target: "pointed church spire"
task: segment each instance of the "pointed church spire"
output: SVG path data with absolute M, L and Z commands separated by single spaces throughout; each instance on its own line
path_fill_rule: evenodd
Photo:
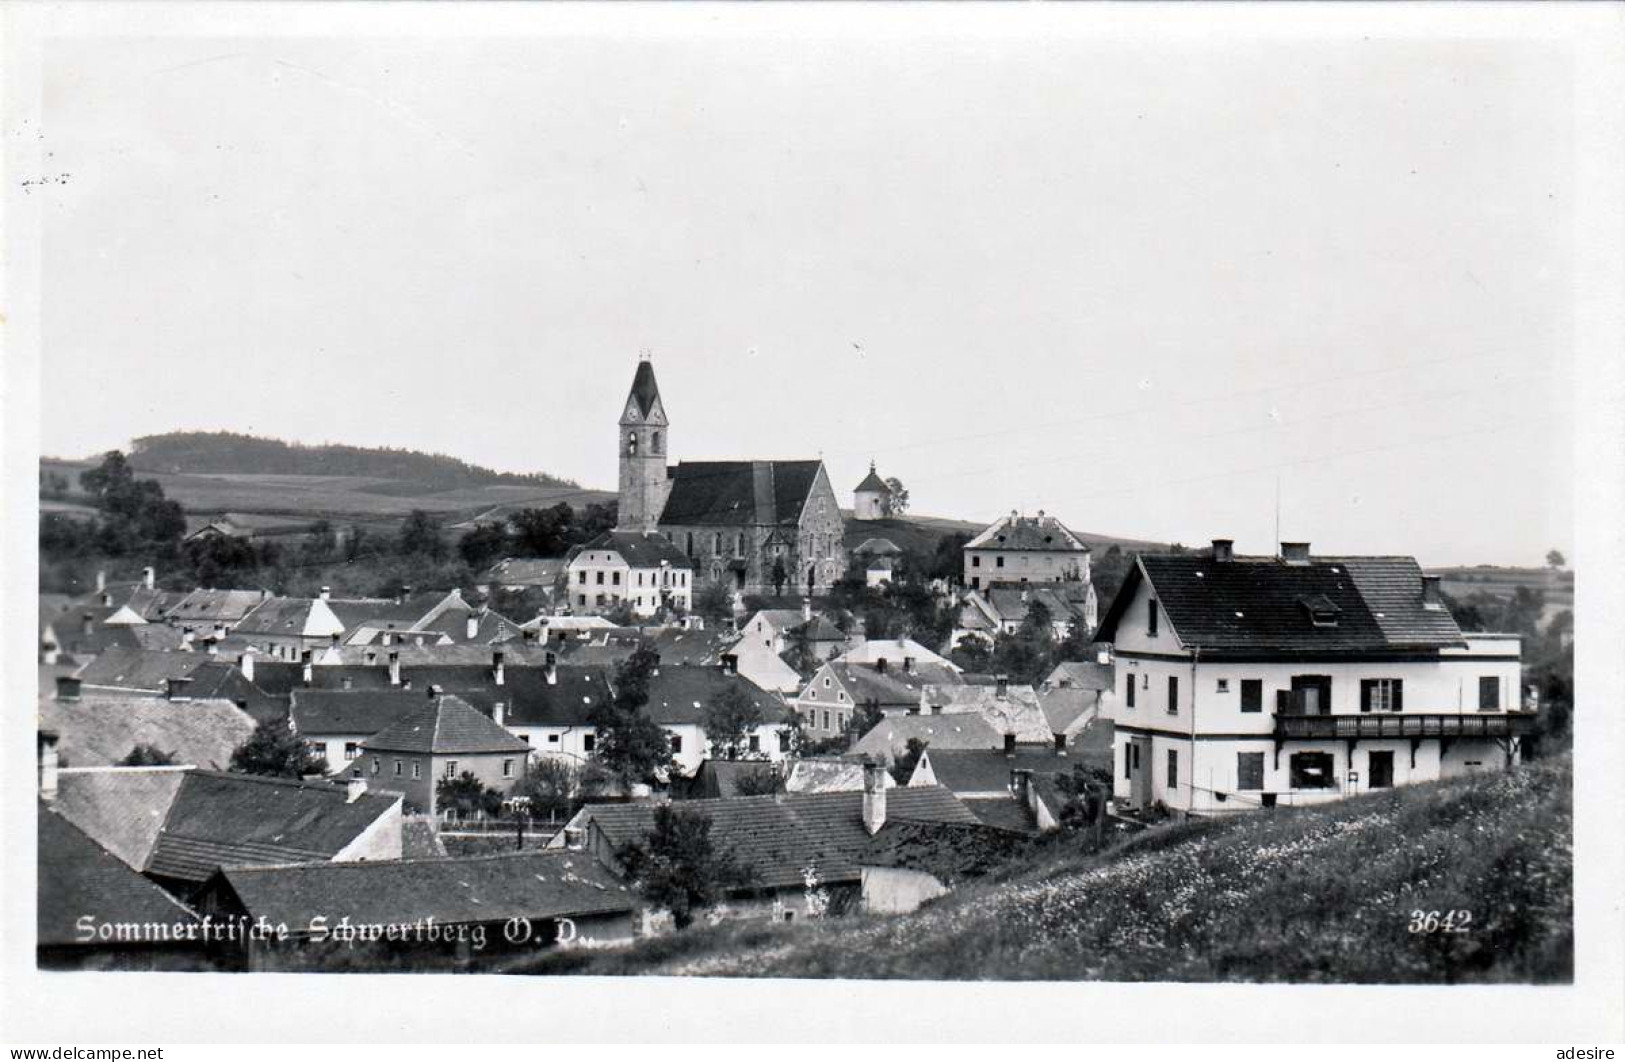
M 645 355 L 640 358 L 629 396 L 636 404 L 640 416 L 647 417 L 654 404 L 659 397 L 659 391 L 652 366 L 652 362 Z

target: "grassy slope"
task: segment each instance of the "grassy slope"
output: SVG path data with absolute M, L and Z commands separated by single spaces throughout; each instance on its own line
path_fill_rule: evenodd
M 1194 822 L 1148 832 L 1099 857 L 1078 856 L 1058 846 L 1002 880 L 965 887 L 912 915 L 787 926 L 735 924 L 659 939 L 620 953 L 561 952 L 533 961 L 528 972 L 561 973 L 944 979 L 1059 979 L 1327 982 L 1567 981 L 1572 979 L 1572 828 L 1570 760 L 1563 758 L 1518 769 L 1366 796 L 1315 809 L 1285 810 L 1224 821 Z M 1412 910 L 1471 910 L 1474 920 L 1465 934 L 1418 935 L 1407 932 Z

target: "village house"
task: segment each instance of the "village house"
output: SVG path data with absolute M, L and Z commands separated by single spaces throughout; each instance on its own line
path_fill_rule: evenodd
M 802 588 L 809 594 L 832 586 L 845 573 L 844 522 L 822 460 L 758 460 L 683 462 L 668 467 L 669 422 L 650 361 L 640 361 L 619 424 L 619 501 L 617 530 L 636 533 L 659 532 L 692 562 L 695 581 L 719 583 L 737 594 L 781 592 L 785 587 Z
M 1463 634 L 1441 600 L 1437 578 L 1424 576 L 1413 557 L 1311 555 L 1308 543 L 1282 543 L 1280 557 L 1238 557 L 1227 539 L 1200 554 L 1140 555 L 1095 636 L 1111 645 L 1119 684 L 1114 709 L 1116 798 L 1134 808 L 1157 804 L 1193 814 L 1220 814 L 1264 806 L 1305 804 L 1516 763 L 1535 724 L 1535 713 L 1520 711 L 1520 648 L 1516 636 Z
M 964 546 L 964 584 L 972 591 L 1001 584 L 1077 582 L 1090 585 L 1090 547 L 1053 517 L 1040 510 L 1035 517 L 1025 517 L 1013 510 L 1010 515 L 995 522 Z
M 437 783 L 469 774 L 487 788 L 506 795 L 525 776 L 531 746 L 456 695 L 434 694 L 432 690 L 423 706 L 360 744 L 366 783 L 382 791 L 402 793 L 408 805 L 432 816 L 437 812 Z
M 935 886 L 907 874 L 865 874 L 865 863 L 873 839 L 904 824 L 980 826 L 972 812 L 943 787 L 887 787 L 884 768 L 875 763 L 869 767 L 863 790 L 686 801 L 681 808 L 708 818 L 713 842 L 732 851 L 736 860 L 754 876 L 749 886 L 731 890 L 716 912 L 720 917 L 787 921 L 866 910 L 905 911 L 944 891 L 939 880 Z M 624 844 L 644 841 L 654 826 L 655 805 L 646 802 L 587 805 L 549 844 L 582 850 L 616 873 L 623 873 L 616 854 Z
M 815 741 L 843 734 L 848 723 L 860 709 L 868 708 L 887 716 L 918 713 L 921 693 L 930 684 L 948 685 L 963 681 L 956 670 L 946 664 L 920 663 L 911 655 L 897 660 L 881 654 L 872 663 L 852 662 L 839 658 L 822 664 L 795 699 L 794 708 L 801 717 L 804 733 Z
M 968 635 L 980 635 L 992 643 L 1001 633 L 1012 634 L 1020 630 L 1034 606 L 1041 606 L 1049 614 L 1051 633 L 1058 640 L 1064 640 L 1077 627 L 1085 634 L 1092 633 L 1097 619 L 1097 599 L 1091 582 L 1068 582 L 998 585 L 968 592 L 962 602 L 950 645 L 956 646 Z
M 324 596 L 315 598 L 272 597 L 257 605 L 239 621 L 232 632 L 272 658 L 297 660 L 302 650 L 326 647 L 346 632 L 347 625 L 335 612 L 328 598 Z
M 1030 784 L 1032 777 L 1067 774 L 1075 761 L 1047 746 L 1015 745 L 1000 749 L 925 749 L 908 780 L 908 786 L 941 786 L 950 790 L 984 823 L 1020 833 L 1033 833 L 1055 828 L 1055 809 L 1035 800 Z
M 289 927 L 288 939 L 239 940 L 232 949 L 230 967 L 254 972 L 322 969 L 325 961 L 338 957 L 344 969 L 371 958 L 383 970 L 411 955 L 433 967 L 466 970 L 519 953 L 530 954 L 552 946 L 626 944 L 633 939 L 641 903 L 635 892 L 582 852 L 531 850 L 466 857 L 355 863 L 315 863 L 270 867 L 224 867 L 199 890 L 198 910 L 216 920 L 239 918 Z M 341 927 L 360 927 L 361 940 L 344 940 Z
M 815 613 L 809 600 L 804 600 L 802 609 L 760 609 L 749 617 L 740 627 L 741 636 L 758 644 L 776 654 L 782 653 L 791 645 L 793 633 L 799 631 L 805 636 L 812 655 L 819 660 L 827 660 L 849 648 L 849 638 L 822 613 Z
M 689 612 L 692 604 L 693 567 L 688 557 L 658 533 L 615 530 L 603 534 L 572 551 L 568 562 L 567 603 L 578 614 L 595 614 L 624 607 L 637 617 L 650 617 L 661 611 Z
M 169 609 L 164 618 L 167 623 L 200 639 L 208 637 L 221 640 L 258 606 L 271 597 L 269 591 L 251 590 L 199 588 L 187 593 Z
M 184 693 L 168 696 L 116 692 L 81 696 L 75 679 L 62 677 L 55 696 L 42 697 L 39 704 L 39 727 L 58 734 L 58 763 L 75 767 L 110 766 L 123 762 L 138 746 L 158 750 L 175 763 L 222 770 L 229 768 L 233 752 L 252 736 L 256 720 L 227 698 L 194 698 Z

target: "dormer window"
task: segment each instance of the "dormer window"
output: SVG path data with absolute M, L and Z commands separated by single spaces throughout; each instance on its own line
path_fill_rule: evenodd
M 1316 595 L 1300 598 L 1299 603 L 1311 620 L 1314 627 L 1321 628 L 1334 628 L 1338 626 L 1340 608 L 1325 595 Z

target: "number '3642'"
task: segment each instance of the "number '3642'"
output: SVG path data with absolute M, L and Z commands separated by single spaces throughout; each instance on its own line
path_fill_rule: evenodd
M 1412 910 L 1408 930 L 1411 934 L 1465 933 L 1469 931 L 1473 916 L 1470 910 L 1430 911 Z

